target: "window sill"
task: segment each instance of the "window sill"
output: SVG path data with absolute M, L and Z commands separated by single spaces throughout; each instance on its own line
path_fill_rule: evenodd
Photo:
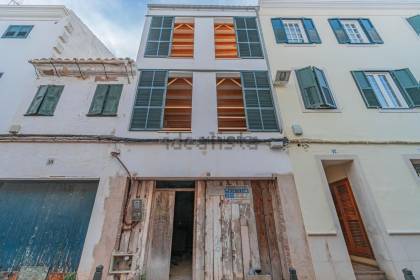
M 383 45 L 385 44 L 380 44 L 364 43 L 348 43 L 344 44 L 339 44 L 347 47 L 378 47 L 382 45 Z
M 54 116 L 53 114 L 49 115 L 34 114 L 24 114 L 25 117 L 50 117 Z
M 305 43 L 283 43 L 278 45 L 281 45 L 285 47 L 315 47 L 321 44 Z
M 420 108 L 380 108 L 378 109 L 377 110 L 381 113 L 420 113 Z
M 303 111 L 303 113 L 342 113 L 342 110 L 338 108 L 334 109 L 306 109 L 306 107 Z
M 115 114 L 103 115 L 104 114 L 86 114 L 87 117 L 116 117 L 119 115 Z

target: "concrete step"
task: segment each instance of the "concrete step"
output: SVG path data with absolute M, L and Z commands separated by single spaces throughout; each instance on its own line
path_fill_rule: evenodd
M 353 267 L 355 274 L 357 280 L 386 280 L 386 276 L 384 272 L 379 269 L 378 267 L 357 263 L 353 263 Z

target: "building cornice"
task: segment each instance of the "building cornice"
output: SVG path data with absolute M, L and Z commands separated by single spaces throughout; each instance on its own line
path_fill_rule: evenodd
M 310 8 L 333 9 L 420 9 L 420 0 L 260 0 L 261 9 L 276 8 Z
M 159 9 L 190 10 L 229 10 L 254 11 L 258 9 L 258 6 L 244 5 L 194 5 L 174 4 L 148 4 L 148 8 L 151 10 L 152 9 Z
M 70 13 L 66 7 L 62 5 L 4 5 L 0 5 L 0 20 L 10 19 L 11 20 L 15 19 L 32 20 L 36 19 L 39 20 L 53 20 L 62 18 L 68 16 Z

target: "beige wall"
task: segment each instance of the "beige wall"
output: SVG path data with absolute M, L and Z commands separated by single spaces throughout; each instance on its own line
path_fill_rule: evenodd
M 420 109 L 395 110 L 367 109 L 351 75 L 351 70 L 391 70 L 409 67 L 416 78 L 420 80 L 420 38 L 404 18 L 420 13 L 420 3 L 414 4 L 373 4 L 369 1 L 350 4 L 338 1 L 297 1 L 286 5 L 283 1 L 263 0 L 260 12 L 260 21 L 271 73 L 274 77 L 276 70 L 292 70 L 292 75 L 287 85 L 276 88 L 275 96 L 279 101 L 285 136 L 292 140 L 300 139 L 292 133 L 291 126 L 298 123 L 304 129 L 302 138 L 329 140 L 337 143 L 298 145 L 293 141 L 288 148 L 316 273 L 318 279 L 355 279 L 327 182 L 332 182 L 345 177 L 349 178 L 379 265 L 387 274 L 388 279 L 403 279 L 401 269 L 406 267 L 411 269 L 416 275 L 420 275 L 420 181 L 409 162 L 409 158 L 420 158 Z M 315 66 L 324 70 L 338 108 L 334 110 L 305 110 L 294 71 L 307 66 Z M 384 41 L 384 45 L 339 45 L 327 19 L 335 17 L 359 18 L 364 17 L 369 18 Z M 320 45 L 298 45 L 276 44 L 271 22 L 274 17 L 292 18 L 303 17 L 312 18 L 322 41 Z M 352 144 L 347 141 L 393 141 L 412 142 L 398 145 L 384 144 Z M 324 163 L 334 161 L 340 165 L 326 167 Z

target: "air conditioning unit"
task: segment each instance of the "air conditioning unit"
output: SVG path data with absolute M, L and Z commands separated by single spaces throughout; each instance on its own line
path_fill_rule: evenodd
M 274 86 L 283 86 L 287 84 L 290 78 L 291 72 L 290 70 L 278 70 L 276 73 L 275 79 L 274 82 Z

